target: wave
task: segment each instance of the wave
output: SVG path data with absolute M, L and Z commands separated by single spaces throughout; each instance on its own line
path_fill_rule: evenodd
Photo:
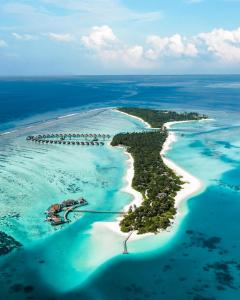
M 57 119 L 67 118 L 73 116 L 80 114 L 78 113 L 74 113 L 70 114 L 57 117 Z
M 13 130 L 11 131 L 0 133 L 0 136 L 5 135 L 16 132 L 18 130 Z

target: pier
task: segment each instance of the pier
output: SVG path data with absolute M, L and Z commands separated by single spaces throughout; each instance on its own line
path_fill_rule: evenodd
M 127 242 L 131 236 L 133 232 L 134 231 L 130 232 L 126 239 L 123 241 L 123 254 L 128 254 L 129 253 L 127 247 Z
M 69 223 L 71 221 L 67 218 L 70 212 L 91 213 L 114 214 L 118 214 L 122 215 L 126 213 L 127 212 L 117 211 L 101 210 L 97 210 L 79 209 L 79 208 L 88 204 L 88 203 L 85 199 L 81 198 L 77 200 L 75 200 L 69 199 L 64 201 L 60 204 L 52 204 L 45 213 L 47 216 L 46 221 L 50 222 L 52 226 L 53 225 L 60 225 L 65 223 Z
M 126 214 L 126 212 L 116 211 L 109 211 L 105 210 L 107 211 L 101 210 L 75 210 L 76 212 L 87 213 L 96 213 L 111 214 Z
M 67 145 L 88 146 L 102 146 L 106 143 L 105 142 L 110 140 L 112 135 L 108 134 L 90 134 L 70 133 L 51 133 L 47 134 L 41 134 L 33 136 L 27 136 L 25 140 L 41 144 L 50 144 Z

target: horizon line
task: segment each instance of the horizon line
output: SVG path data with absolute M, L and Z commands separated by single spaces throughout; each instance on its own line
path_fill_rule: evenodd
M 96 77 L 123 76 L 133 76 L 137 77 L 150 76 L 154 77 L 161 76 L 240 76 L 240 73 L 223 73 L 217 74 L 213 73 L 211 74 L 201 73 L 195 74 L 85 74 L 79 75 L 81 74 L 61 74 L 55 75 L 57 74 L 45 75 L 47 74 L 39 75 L 35 74 L 29 75 L 20 74 L 12 75 L 0 75 L 0 78 L 13 78 L 20 77 L 24 78 L 41 77 Z

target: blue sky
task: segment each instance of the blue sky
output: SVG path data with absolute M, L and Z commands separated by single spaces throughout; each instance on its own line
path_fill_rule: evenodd
M 0 0 L 0 75 L 50 75 L 95 74 L 197 74 L 240 73 L 240 0 L 93 0 Z

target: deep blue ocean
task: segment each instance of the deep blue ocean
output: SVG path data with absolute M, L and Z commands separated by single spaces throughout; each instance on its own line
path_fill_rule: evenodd
M 33 300 L 51 299 L 118 300 L 240 300 L 240 76 L 104 76 L 41 78 L 0 78 L 0 184 L 0 229 L 22 242 L 25 247 L 6 256 L 0 256 L 0 300 L 24 299 Z M 71 196 L 78 190 L 94 200 L 93 192 L 106 201 L 93 203 L 94 207 L 108 203 L 111 208 L 111 199 L 115 198 L 114 207 L 120 208 L 129 201 L 129 196 L 119 191 L 124 183 L 119 178 L 124 177 L 125 159 L 121 150 L 94 150 L 76 153 L 70 149 L 58 154 L 58 148 L 51 150 L 27 146 L 24 140 L 25 134 L 40 131 L 78 128 L 87 132 L 93 130 L 105 130 L 113 134 L 119 130 L 142 130 L 141 123 L 116 114 L 107 109 L 116 106 L 131 106 L 199 112 L 208 114 L 212 121 L 177 125 L 173 128 L 179 138 L 167 156 L 201 180 L 205 186 L 202 192 L 190 198 L 184 205 L 185 214 L 172 236 L 165 241 L 161 240 L 161 236 L 130 243 L 130 255 L 116 255 L 119 240 L 114 237 L 107 238 L 104 231 L 98 240 L 91 235 L 101 232 L 91 227 L 94 222 L 107 221 L 105 217 L 86 217 L 74 222 L 62 231 L 50 232 L 46 224 L 40 222 L 41 213 L 33 213 L 30 206 L 41 210 L 59 195 Z M 60 117 L 81 112 L 71 118 Z M 7 206 L 13 205 L 14 209 L 7 210 Z M 81 162 L 79 168 L 75 161 Z M 38 202 L 37 195 L 41 195 Z
M 89 107 L 101 107 L 110 106 L 123 105 L 162 106 L 176 106 L 182 109 L 187 109 L 191 108 L 200 109 L 210 109 L 232 111 L 239 109 L 239 87 L 240 76 L 234 75 L 230 76 L 96 76 L 44 78 L 0 78 L 0 122 L 1 126 L 12 126 L 16 120 L 21 120 L 31 116 L 51 112 L 55 112 L 62 109 L 75 109 L 80 106 Z

